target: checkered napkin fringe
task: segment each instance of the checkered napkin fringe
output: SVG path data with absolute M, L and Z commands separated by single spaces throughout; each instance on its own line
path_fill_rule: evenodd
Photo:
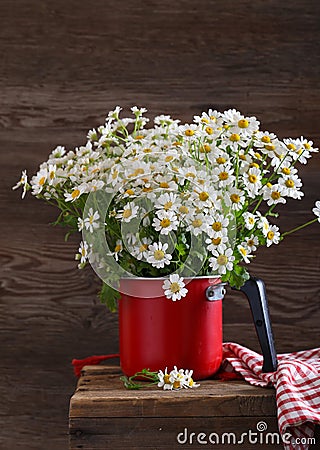
M 320 424 L 320 348 L 278 355 L 278 370 L 273 373 L 262 373 L 263 357 L 256 353 L 236 343 L 224 343 L 224 365 L 223 370 L 227 372 L 233 370 L 241 374 L 244 379 L 251 384 L 264 387 L 269 386 L 275 387 L 279 430 L 282 436 L 287 433 L 291 433 L 292 439 L 291 444 L 284 444 L 284 450 L 307 450 L 308 446 L 304 444 L 298 444 L 293 442 L 307 442 L 305 438 L 312 438 L 314 434 L 315 424 Z

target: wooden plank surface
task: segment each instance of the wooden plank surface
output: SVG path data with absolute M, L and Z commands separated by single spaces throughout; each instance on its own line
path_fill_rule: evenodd
M 178 433 L 182 433 L 179 440 L 186 444 L 200 446 L 196 439 L 189 434 L 194 433 L 206 433 L 207 437 L 213 432 L 222 437 L 223 433 L 231 432 L 235 434 L 235 442 L 230 441 L 226 448 L 230 448 L 241 438 L 241 434 L 250 430 L 257 433 L 257 424 L 262 421 L 267 424 L 268 432 L 277 432 L 275 389 L 254 387 L 243 381 L 234 381 L 224 382 L 217 380 L 209 380 L 201 381 L 201 386 L 195 389 L 175 391 L 164 391 L 156 387 L 152 387 L 140 390 L 126 390 L 119 378 L 121 373 L 119 368 L 106 366 L 86 366 L 83 370 L 75 393 L 70 400 L 70 449 L 81 448 L 101 449 L 123 448 L 132 445 L 128 448 L 152 448 L 157 449 L 172 448 L 181 448 L 181 444 L 177 440 Z M 247 442 L 246 449 L 255 448 Z M 268 448 L 263 445 L 258 446 L 262 449 Z
M 70 364 L 71 359 L 94 354 L 114 353 L 118 350 L 117 317 L 106 312 L 95 297 L 99 284 L 90 270 L 78 272 L 73 257 L 79 243 L 75 238 L 64 244 L 64 230 L 52 228 L 47 224 L 55 219 L 57 212 L 32 198 L 20 200 L 20 193 L 11 191 L 23 168 L 32 174 L 57 144 L 70 148 L 84 143 L 87 130 L 103 122 L 106 112 L 117 104 L 127 109 L 134 104 L 148 107 L 151 116 L 166 112 L 189 122 L 192 116 L 211 106 L 221 109 L 236 107 L 248 114 L 257 114 L 265 128 L 278 133 L 280 137 L 306 135 L 319 144 L 320 96 L 319 80 L 320 64 L 320 2 L 295 0 L 288 5 L 275 0 L 230 2 L 179 0 L 175 2 L 97 0 L 92 4 L 83 0 L 0 0 L 0 208 L 0 324 L 1 364 L 0 449 L 43 449 L 44 441 L 48 450 L 67 448 L 67 423 L 69 398 L 73 392 L 75 383 Z M 320 247 L 318 227 L 314 225 L 306 232 L 301 232 L 276 248 L 261 251 L 252 268 L 253 272 L 266 280 L 277 348 L 281 353 L 319 345 L 319 261 Z M 231 292 L 224 303 L 224 339 L 238 342 L 257 350 L 258 346 L 246 300 Z M 310 218 L 310 208 L 319 195 L 319 156 L 301 172 L 305 181 L 306 201 L 290 204 L 281 221 L 283 229 Z
M 146 449 L 150 450 L 177 449 L 190 448 L 194 449 L 215 448 L 230 450 L 242 446 L 247 450 L 260 449 L 258 450 L 283 449 L 277 430 L 277 421 L 275 417 L 258 417 L 253 418 L 231 417 L 224 418 L 220 417 L 182 418 L 133 418 L 128 419 L 122 418 L 94 419 L 90 421 L 86 419 L 72 419 L 71 424 L 75 432 L 70 435 L 70 450 L 83 449 L 87 450 L 100 449 L 108 450 L 128 448 L 132 450 Z M 257 425 L 260 421 L 267 424 L 267 433 L 257 433 Z M 251 444 L 249 438 L 241 437 L 244 433 L 248 433 L 251 429 Z M 211 442 L 220 442 L 220 446 L 210 443 L 209 437 L 212 432 L 217 434 L 211 436 Z M 199 433 L 203 433 L 200 437 L 200 441 L 206 441 L 207 444 L 197 442 Z M 177 439 L 179 434 L 180 441 L 181 445 Z M 222 433 L 233 433 L 228 435 Z
M 87 366 L 79 381 L 77 389 L 70 402 L 70 418 L 115 417 L 202 417 L 208 415 L 213 417 L 242 416 L 276 416 L 275 393 L 274 389 L 254 387 L 243 381 L 235 381 L 223 382 L 219 380 L 203 380 L 199 388 L 172 392 L 162 390 L 156 387 L 139 390 L 126 390 L 119 378 L 121 374 L 120 370 L 116 373 L 111 373 L 107 366 L 99 368 Z

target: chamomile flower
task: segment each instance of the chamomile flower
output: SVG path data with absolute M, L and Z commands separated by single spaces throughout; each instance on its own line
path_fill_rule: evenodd
M 191 232 L 194 236 L 199 236 L 202 232 L 206 232 L 208 227 L 207 218 L 204 214 L 201 213 L 193 215 L 189 215 L 187 218 L 187 222 L 188 224 L 186 230 Z
M 312 211 L 315 215 L 316 216 L 318 217 L 318 221 L 320 222 L 320 201 L 316 201 L 315 206 L 312 210 Z
M 123 244 L 121 240 L 119 238 L 116 242 L 116 244 L 112 253 L 111 253 L 114 257 L 116 261 L 119 261 L 119 255 L 120 257 L 122 250 L 123 252 Z
M 148 263 L 150 263 L 153 267 L 160 268 L 164 268 L 165 266 L 170 264 L 172 258 L 172 254 L 167 254 L 166 252 L 168 248 L 168 244 L 166 243 L 162 244 L 161 242 L 157 243 L 154 243 L 150 245 L 149 245 L 147 254 L 146 258 Z
M 244 205 L 245 201 L 245 196 L 243 191 L 235 187 L 230 187 L 224 196 L 224 199 L 226 206 L 230 207 L 233 211 L 237 211 L 241 210 Z
M 249 212 L 245 212 L 243 215 L 244 221 L 245 221 L 245 225 L 246 229 L 251 230 L 253 229 L 256 223 L 256 219 L 255 215 Z
M 259 213 L 257 213 L 258 218 L 257 225 L 262 231 L 263 235 L 266 237 L 270 229 L 270 224 L 267 218 L 263 216 Z
M 300 199 L 302 198 L 304 194 L 300 189 L 301 186 L 302 188 L 302 183 L 300 179 L 297 175 L 291 175 L 287 176 L 283 176 L 283 177 L 279 179 L 279 183 L 282 187 L 284 191 L 287 196 L 296 199 Z
M 253 198 L 257 195 L 261 187 L 261 172 L 258 168 L 254 167 L 250 168 L 248 172 L 243 175 L 243 180 L 245 184 L 245 187 L 247 191 L 249 196 Z
M 161 370 L 160 369 L 157 375 L 159 380 L 157 387 L 162 388 L 165 390 L 172 390 L 173 386 L 171 381 L 170 380 L 171 376 L 170 372 L 168 375 L 167 367 L 166 367 L 164 372 Z
M 48 177 L 48 172 L 47 168 L 43 168 L 31 179 L 32 193 L 33 195 L 37 195 L 40 194 L 43 189 Z
M 56 175 L 57 168 L 56 164 L 49 164 L 48 167 L 48 184 L 51 185 L 54 183 Z
M 28 179 L 26 170 L 23 170 L 21 176 L 20 180 L 18 181 L 16 185 L 12 187 L 13 190 L 17 189 L 22 186 L 23 188 L 22 195 L 22 199 L 25 197 L 28 186 Z
M 242 245 L 238 245 L 237 248 L 242 258 L 245 263 L 250 263 L 250 258 L 254 257 L 250 253 L 250 249 L 247 249 L 249 248 Z
M 219 247 L 212 252 L 213 256 L 209 258 L 209 266 L 211 267 L 212 271 L 221 275 L 226 274 L 227 271 L 231 271 L 233 268 L 233 264 L 235 257 L 231 248 L 227 248 L 224 244 Z
M 93 212 L 93 208 L 89 208 L 88 215 L 84 220 L 85 229 L 90 231 L 90 233 L 93 233 L 94 230 L 99 228 L 99 223 L 97 222 L 100 218 L 98 211 Z
M 253 252 L 256 251 L 259 244 L 259 238 L 253 234 L 249 237 L 245 237 L 245 241 L 240 244 L 251 251 L 249 252 Z
M 172 300 L 173 301 L 179 300 L 183 297 L 185 297 L 188 291 L 185 287 L 185 284 L 182 277 L 181 277 L 177 274 L 171 274 L 168 279 L 165 280 L 163 286 L 164 293 L 167 298 Z
M 212 177 L 213 181 L 217 183 L 218 187 L 221 188 L 225 187 L 231 184 L 233 184 L 236 178 L 233 174 L 233 168 L 229 165 L 225 164 L 227 165 L 223 165 L 216 168 L 212 171 Z
M 266 241 L 267 248 L 268 247 L 272 244 L 278 244 L 280 241 L 280 234 L 279 229 L 277 226 L 273 225 L 272 224 L 269 228 L 267 233 L 266 234 L 267 243 Z
M 158 209 L 162 209 L 168 211 L 176 211 L 180 205 L 180 202 L 178 198 L 177 194 L 171 192 L 169 193 L 165 193 L 160 195 L 157 199 L 155 203 L 155 208 Z
M 79 232 L 80 232 L 84 229 L 85 225 L 85 224 L 84 220 L 80 217 L 78 217 L 77 222 L 77 224 Z
M 130 202 L 125 205 L 124 209 L 118 211 L 116 218 L 120 219 L 124 222 L 129 223 L 133 218 L 137 217 L 139 209 L 139 206 L 134 204 L 133 202 Z
M 73 190 L 70 192 L 65 192 L 64 194 L 66 203 L 67 202 L 73 202 L 79 198 L 86 190 L 87 189 L 87 185 L 86 184 L 82 184 L 78 186 L 75 186 Z
M 207 230 L 207 234 L 211 237 L 214 238 L 221 237 L 227 235 L 228 231 L 229 221 L 228 217 L 225 216 L 221 214 L 218 214 L 214 216 L 209 216 L 207 221 L 209 226 Z
M 209 252 L 213 252 L 215 250 L 222 244 L 227 244 L 228 242 L 228 238 L 225 234 L 221 236 L 209 238 L 206 239 L 205 242 L 207 245 L 207 249 Z
M 267 205 L 270 206 L 275 205 L 281 203 L 286 203 L 286 198 L 285 200 L 284 196 L 286 192 L 281 184 L 277 184 L 271 185 L 273 184 L 269 183 L 265 186 L 264 186 L 262 190 L 263 194 L 263 198 L 266 202 L 267 200 Z
M 168 235 L 171 231 L 176 230 L 177 230 L 178 226 L 178 222 L 177 217 L 173 211 L 161 210 L 157 212 L 157 216 L 153 220 L 152 226 L 153 226 L 155 230 L 160 232 L 160 234 Z
M 152 243 L 151 239 L 147 237 L 143 237 L 140 242 L 139 245 L 135 245 L 138 244 L 135 242 L 131 250 L 132 255 L 137 259 L 140 260 L 146 260 L 146 259 L 148 252 L 148 248 L 151 243 Z
M 86 263 L 88 258 L 89 248 L 89 246 L 86 241 L 81 241 L 80 245 L 78 250 L 80 258 L 80 265 L 82 265 Z
M 193 370 L 187 370 L 189 369 L 185 370 L 185 374 L 183 383 L 183 387 L 186 388 L 196 388 L 200 386 L 200 383 L 195 383 L 195 382 L 192 377 L 193 373 Z

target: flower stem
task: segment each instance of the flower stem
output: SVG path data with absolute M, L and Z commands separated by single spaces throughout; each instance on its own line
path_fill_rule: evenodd
M 319 219 L 316 218 L 306 223 L 294 228 L 293 229 L 286 232 L 282 233 L 281 238 L 288 235 L 300 230 L 314 223 Z

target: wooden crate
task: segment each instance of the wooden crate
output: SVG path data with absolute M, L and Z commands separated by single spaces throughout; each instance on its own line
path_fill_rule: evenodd
M 281 449 L 283 445 L 277 444 L 278 432 L 276 413 L 275 392 L 273 388 L 262 388 L 254 387 L 243 381 L 226 381 L 210 380 L 202 381 L 200 388 L 170 392 L 154 387 L 139 391 L 126 390 L 119 379 L 121 374 L 118 367 L 102 366 L 86 366 L 83 370 L 76 390 L 70 401 L 69 427 L 70 433 L 70 449 L 149 449 L 156 450 L 160 449 L 203 448 L 233 449 L 239 446 L 246 450 L 255 449 Z

